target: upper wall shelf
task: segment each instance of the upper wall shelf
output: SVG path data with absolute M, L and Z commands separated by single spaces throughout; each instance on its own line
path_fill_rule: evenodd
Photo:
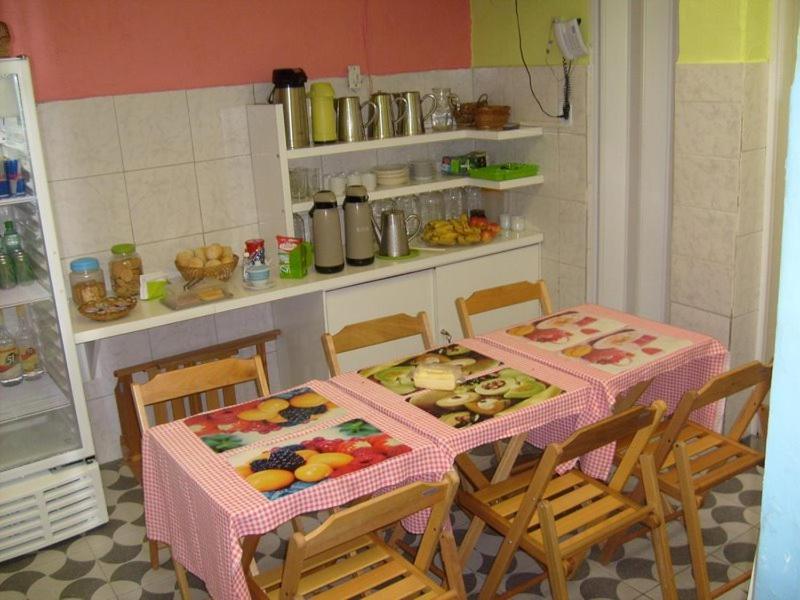
M 397 137 L 359 142 L 327 144 L 291 150 L 286 151 L 286 155 L 289 160 L 333 155 L 423 144 L 461 140 L 500 141 L 537 137 L 542 135 L 542 128 L 523 126 L 517 129 L 498 131 L 491 130 L 463 129 L 451 131 L 426 133 L 421 135 Z

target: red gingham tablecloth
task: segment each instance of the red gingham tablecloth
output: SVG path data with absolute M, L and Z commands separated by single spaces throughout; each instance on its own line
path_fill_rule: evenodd
M 708 336 L 596 305 L 582 305 L 556 313 L 572 310 L 602 318 L 618 321 L 625 326 L 688 341 L 687 346 L 654 358 L 648 362 L 617 373 L 612 373 L 592 366 L 584 361 L 567 357 L 558 352 L 541 349 L 524 337 L 509 334 L 504 330 L 493 332 L 479 338 L 493 345 L 510 350 L 528 359 L 548 365 L 584 380 L 598 383 L 606 390 L 610 404 L 621 393 L 642 381 L 654 379 L 640 401 L 647 404 L 656 399 L 663 399 L 667 404 L 669 413 L 673 411 L 686 391 L 700 388 L 710 379 L 726 370 L 729 365 L 729 352 L 720 342 Z M 692 419 L 705 426 L 720 431 L 725 403 L 721 401 L 693 413 Z
M 347 410 L 346 414 L 334 420 L 296 427 L 281 437 L 250 445 L 247 449 L 285 444 L 311 437 L 313 433 L 354 418 L 362 418 L 411 447 L 411 451 L 340 477 L 328 479 L 302 491 L 271 501 L 252 487 L 234 470 L 227 458 L 228 453 L 216 454 L 180 420 L 148 429 L 143 438 L 143 459 L 144 501 L 148 538 L 169 544 L 176 559 L 204 581 L 211 595 L 218 599 L 250 598 L 241 567 L 240 538 L 246 535 L 268 533 L 297 515 L 342 505 L 359 497 L 411 481 L 440 479 L 452 463 L 437 443 L 405 426 L 390 416 L 345 393 L 342 389 L 327 382 L 313 381 L 305 385 Z M 409 528 L 414 529 L 425 521 L 420 517 L 416 526 L 412 522 Z M 237 453 L 245 450 L 240 448 L 228 452 Z
M 414 405 L 385 387 L 354 372 L 331 378 L 333 383 L 384 413 L 401 421 L 421 434 L 429 436 L 443 445 L 450 460 L 462 453 L 485 444 L 529 431 L 528 442 L 542 449 L 551 443 L 563 441 L 578 429 L 610 415 L 610 406 L 603 388 L 543 364 L 534 362 L 514 353 L 475 339 L 465 339 L 457 343 L 500 361 L 506 366 L 516 369 L 562 389 L 564 393 L 532 406 L 515 411 L 501 417 L 494 417 L 469 426 L 458 428 L 449 425 Z M 593 476 L 606 478 L 613 456 L 613 448 L 604 448 L 591 453 L 581 459 L 581 468 Z

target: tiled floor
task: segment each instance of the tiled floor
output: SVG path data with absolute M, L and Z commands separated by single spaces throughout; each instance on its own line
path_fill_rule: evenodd
M 116 462 L 101 467 L 111 519 L 108 523 L 90 532 L 34 554 L 0 564 L 0 600 L 41 600 L 60 599 L 105 600 L 117 598 L 123 600 L 179 598 L 167 549 L 161 552 L 161 569 L 150 571 L 147 545 L 143 543 L 144 525 L 141 490 L 127 468 Z M 753 559 L 758 533 L 762 478 L 759 470 L 744 474 L 717 489 L 709 496 L 701 513 L 711 578 L 715 582 L 725 581 L 749 567 Z M 569 583 L 570 598 L 657 599 L 661 598 L 651 547 L 648 540 L 640 539 L 628 543 L 608 566 L 598 563 L 594 552 Z M 681 598 L 694 598 L 694 592 L 685 534 L 680 523 L 671 523 L 669 529 L 676 579 Z M 468 592 L 474 597 L 488 571 L 501 539 L 485 532 L 469 562 L 465 575 Z M 279 529 L 280 536 L 264 536 L 260 548 L 259 567 L 264 568 L 276 565 L 283 555 L 288 526 Z M 518 552 L 504 584 L 512 586 L 540 572 L 535 562 L 522 552 Z M 191 576 L 192 598 L 208 598 L 201 581 Z M 517 597 L 526 598 L 549 597 L 547 583 Z M 746 597 L 749 581 L 722 598 L 741 600 Z M 464 514 L 457 510 L 455 517 L 457 536 L 462 535 L 468 523 Z

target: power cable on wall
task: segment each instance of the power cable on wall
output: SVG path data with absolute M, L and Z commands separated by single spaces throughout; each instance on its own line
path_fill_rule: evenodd
M 569 119 L 570 109 L 570 94 L 571 90 L 570 81 L 572 62 L 562 58 L 562 65 L 564 76 L 564 100 L 561 114 L 552 114 L 545 109 L 535 92 L 533 84 L 533 80 L 530 68 L 526 60 L 524 52 L 519 12 L 518 0 L 514 0 L 516 23 L 518 38 L 518 45 L 521 59 L 527 74 L 530 91 L 541 112 L 547 116 L 554 118 Z M 552 22 L 551 24 L 551 36 L 547 43 L 546 55 L 549 55 L 550 48 L 552 44 Z

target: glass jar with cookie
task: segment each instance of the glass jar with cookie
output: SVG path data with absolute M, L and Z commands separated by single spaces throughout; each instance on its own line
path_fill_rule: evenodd
M 116 296 L 123 297 L 138 297 L 140 286 L 140 277 L 143 272 L 142 260 L 136 252 L 136 245 L 129 243 L 113 245 L 111 249 L 112 256 L 109 262 L 109 271 L 112 288 Z

